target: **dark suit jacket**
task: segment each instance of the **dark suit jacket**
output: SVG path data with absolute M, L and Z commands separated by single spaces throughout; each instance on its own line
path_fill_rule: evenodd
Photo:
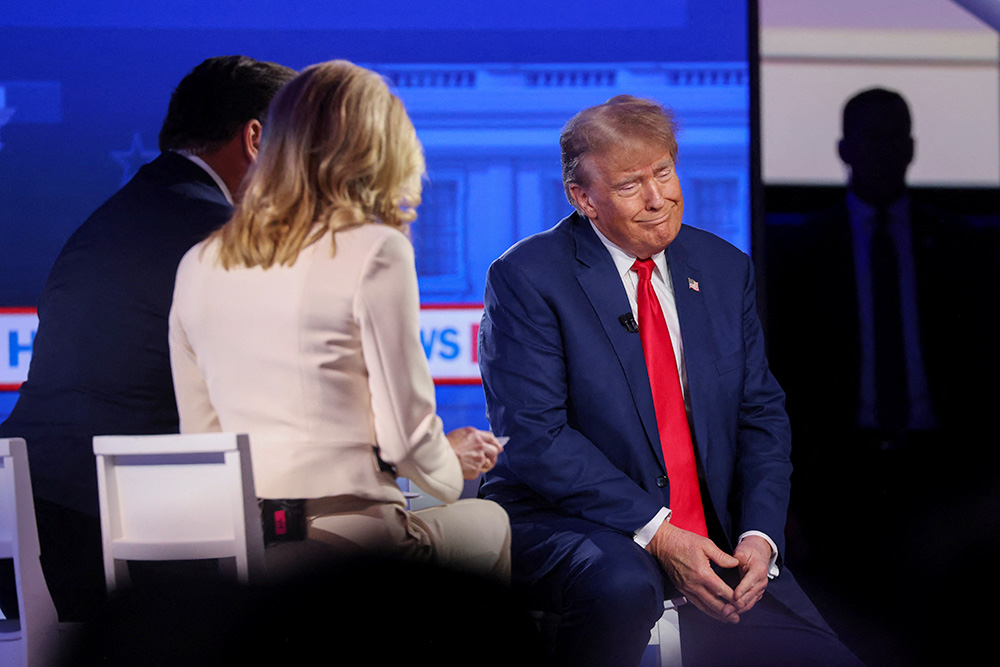
M 854 429 L 860 390 L 860 339 L 856 280 L 847 205 L 841 204 L 796 224 L 769 224 L 766 229 L 766 288 L 768 311 L 769 355 L 774 373 L 788 394 L 788 404 L 798 449 L 818 447 L 843 438 Z M 998 249 L 996 229 L 978 225 L 957 216 L 946 215 L 916 201 L 910 205 L 917 296 L 924 361 L 932 401 L 943 430 L 972 437 L 991 427 L 983 419 L 995 410 L 1000 395 L 995 377 L 1000 370 L 994 325 L 998 288 Z
M 95 211 L 65 244 L 52 269 L 38 303 L 39 324 L 29 374 L 10 417 L 0 428 L 0 433 L 27 439 L 35 495 L 47 500 L 96 515 L 96 475 L 91 439 L 95 434 L 142 434 L 178 432 L 178 420 L 169 365 L 167 325 L 176 268 L 184 252 L 230 218 L 231 208 L 220 189 L 204 170 L 179 154 L 166 153 L 141 168 L 133 179 Z
M 670 502 L 670 489 L 660 452 L 654 409 L 639 334 L 628 332 L 619 321 L 620 314 L 631 312 L 628 298 L 609 253 L 584 218 L 575 213 L 550 230 L 517 243 L 491 266 L 488 274 L 479 353 L 490 423 L 495 434 L 511 437 L 494 470 L 487 474 L 482 494 L 504 506 L 511 518 L 517 569 L 533 571 L 528 579 L 542 577 L 560 555 L 576 546 L 566 532 L 582 535 L 599 530 L 614 530 L 630 536 Z M 753 529 L 765 532 L 782 548 L 788 496 L 790 435 L 781 389 L 769 373 L 756 306 L 754 273 L 748 257 L 713 235 L 685 225 L 667 251 L 684 345 L 693 421 L 692 433 L 711 511 L 718 517 L 724 536 L 713 536 L 728 550 L 742 532 Z M 780 575 L 769 589 L 780 596 L 781 582 L 795 583 Z

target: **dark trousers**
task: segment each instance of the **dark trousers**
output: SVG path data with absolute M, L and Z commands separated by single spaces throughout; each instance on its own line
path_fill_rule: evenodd
M 638 665 L 648 643 L 650 630 L 663 613 L 663 599 L 676 593 L 658 562 L 627 535 L 611 531 L 600 531 L 585 536 L 574 549 L 568 550 L 542 578 L 531 582 L 518 578 L 516 552 L 514 560 L 514 584 L 533 606 L 559 615 L 551 643 L 556 665 L 616 667 Z M 713 667 L 727 665 L 820 665 L 857 667 L 862 664 L 828 628 L 809 623 L 768 594 L 734 626 L 715 621 L 691 604 L 681 606 L 680 617 L 682 652 L 685 667 Z
M 682 656 L 685 667 L 728 667 L 734 665 L 745 667 L 798 667 L 804 665 L 821 665 L 827 667 L 861 667 L 863 663 L 843 645 L 832 631 L 810 624 L 794 613 L 769 594 L 765 594 L 752 610 L 743 615 L 738 624 L 728 624 L 717 621 L 690 604 L 680 606 L 679 613 Z
M 15 576 L 13 565 L 13 559 L 0 559 L 0 610 L 6 618 L 17 618 L 19 614 L 16 595 Z
M 35 497 L 34 501 L 42 570 L 60 621 L 65 622 L 80 622 L 92 619 L 106 599 L 99 518 Z M 4 614 L 10 617 L 17 615 L 16 591 L 13 586 L 13 569 L 11 564 L 9 577 L 10 587 L 0 583 L 0 600 Z M 0 581 L 6 578 L 0 570 Z
M 103 568 L 100 522 L 98 517 L 61 506 L 35 496 L 34 501 L 42 570 L 60 621 L 65 622 L 80 622 L 92 619 L 106 598 Z M 0 561 L 0 607 L 7 618 L 18 617 L 17 592 L 14 583 L 13 560 Z
M 554 664 L 584 667 L 612 667 L 638 664 L 648 643 L 651 629 L 663 612 L 665 578 L 655 559 L 626 536 L 616 532 L 604 531 L 588 535 L 539 581 L 529 582 L 518 577 L 516 553 L 513 561 L 515 590 L 523 595 L 531 607 L 555 614 L 555 626 L 548 640 Z

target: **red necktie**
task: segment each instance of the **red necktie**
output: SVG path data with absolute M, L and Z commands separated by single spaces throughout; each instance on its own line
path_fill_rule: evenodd
M 670 483 L 671 524 L 707 537 L 707 532 L 692 442 L 673 347 L 660 304 L 652 286 L 651 277 L 654 266 L 653 260 L 636 260 L 631 270 L 636 272 L 639 278 L 637 298 L 639 331 L 651 387 L 662 452 Z

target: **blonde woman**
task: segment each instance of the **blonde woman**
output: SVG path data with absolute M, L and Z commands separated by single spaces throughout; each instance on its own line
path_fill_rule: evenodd
M 186 255 L 179 266 L 170 323 L 171 359 L 182 432 L 226 431 L 250 433 L 256 495 L 266 499 L 302 499 L 310 549 L 321 543 L 343 552 L 376 550 L 481 573 L 506 581 L 509 575 L 509 523 L 503 510 L 493 502 L 459 498 L 464 482 L 493 467 L 501 447 L 492 434 L 468 427 L 445 434 L 436 412 L 433 385 L 419 339 L 417 282 L 412 247 L 406 232 L 419 203 L 424 163 L 420 142 L 402 104 L 377 74 L 341 60 L 311 66 L 280 90 L 272 104 L 258 158 L 232 220 Z M 394 475 L 404 476 L 449 505 L 409 513 Z

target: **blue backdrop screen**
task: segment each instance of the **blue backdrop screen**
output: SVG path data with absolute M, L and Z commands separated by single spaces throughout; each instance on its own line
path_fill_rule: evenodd
M 486 3 L 452 0 L 424 3 L 384 0 L 379 3 L 327 2 L 174 1 L 169 10 L 124 1 L 0 3 L 0 307 L 34 307 L 55 256 L 74 229 L 144 163 L 156 156 L 156 138 L 172 88 L 197 62 L 214 55 L 239 53 L 296 67 L 341 57 L 378 69 L 392 82 L 411 114 L 427 153 L 429 174 L 419 220 L 413 228 L 422 298 L 427 303 L 478 303 L 487 265 L 518 239 L 551 226 L 571 210 L 562 193 L 558 151 L 558 130 L 574 112 L 623 92 L 653 97 L 674 108 L 681 123 L 679 171 L 685 194 L 685 222 L 716 232 L 744 249 L 749 248 L 750 210 L 748 19 L 746 0 L 637 0 L 627 5 L 591 0 L 577 2 L 496 0 Z M 485 425 L 481 386 L 440 386 L 438 398 L 446 426 Z M 17 394 L 0 394 L 0 419 L 5 417 Z

